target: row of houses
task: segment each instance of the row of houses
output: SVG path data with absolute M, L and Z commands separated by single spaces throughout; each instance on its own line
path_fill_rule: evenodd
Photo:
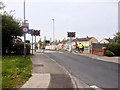
M 80 42 L 81 43 L 84 45 L 85 49 L 91 48 L 89 47 L 93 44 L 92 43 L 102 43 L 100 44 L 104 43 L 107 44 L 112 42 L 114 40 L 109 38 L 107 39 L 105 38 L 103 39 L 99 42 L 98 41 L 95 37 L 88 37 L 88 36 L 84 38 L 78 38 L 74 39 L 71 41 L 68 39 L 67 38 L 65 45 L 64 43 L 64 48 L 67 49 L 68 49 L 71 44 L 72 44 L 73 47 L 71 48 L 76 48 L 74 47 L 77 42 L 78 46 Z M 17 44 L 24 43 L 21 38 L 18 38 L 13 40 L 14 44 Z M 63 44 L 62 41 L 58 43 L 57 46 L 58 49 L 61 49 Z M 26 41 L 26 43 L 27 43 L 27 42 Z M 30 43 L 30 42 L 29 41 L 29 43 Z M 39 45 L 38 44 L 38 46 L 39 46 Z M 34 47 L 34 46 L 33 45 L 33 47 Z
M 88 36 L 85 38 L 79 38 L 73 39 L 71 42 L 68 38 L 65 44 L 66 47 L 70 45 L 72 41 L 72 46 L 74 46 L 77 42 L 77 44 L 82 43 L 85 48 L 89 48 L 87 47 L 91 46 L 92 43 L 100 43 L 103 44 L 103 43 L 107 44 L 112 42 L 114 40 L 109 38 L 107 39 L 105 38 L 103 39 L 99 42 L 98 41 L 95 37 L 88 37 Z M 62 42 L 59 42 L 58 45 L 59 48 L 62 44 Z

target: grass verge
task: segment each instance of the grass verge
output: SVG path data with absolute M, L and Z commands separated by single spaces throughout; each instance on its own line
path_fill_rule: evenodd
M 20 88 L 27 80 L 28 82 L 28 80 L 32 75 L 31 76 L 32 68 L 32 62 L 30 58 L 30 56 L 26 56 L 26 58 L 22 57 L 24 56 L 19 55 L 17 56 L 3 56 L 2 59 L 2 88 Z

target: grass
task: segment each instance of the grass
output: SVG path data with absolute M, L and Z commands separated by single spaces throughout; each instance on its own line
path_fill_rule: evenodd
M 32 62 L 30 58 L 30 56 L 27 56 L 25 59 L 23 56 L 19 55 L 17 56 L 3 56 L 2 59 L 2 88 L 20 88 L 27 80 L 28 82 L 28 79 L 32 76 L 31 74 L 32 66 Z

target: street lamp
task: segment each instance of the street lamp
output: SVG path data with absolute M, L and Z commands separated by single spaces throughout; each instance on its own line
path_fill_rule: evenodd
M 55 19 L 51 19 L 53 20 L 53 43 L 54 45 L 54 41 L 55 35 L 54 37 L 55 31 L 55 22 L 54 24 Z

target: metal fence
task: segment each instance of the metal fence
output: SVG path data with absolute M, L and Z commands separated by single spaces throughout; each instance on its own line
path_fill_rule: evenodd
M 102 43 L 104 44 L 98 43 L 92 43 L 92 50 L 102 50 L 102 47 L 106 47 L 107 49 L 108 45 L 109 44 Z

